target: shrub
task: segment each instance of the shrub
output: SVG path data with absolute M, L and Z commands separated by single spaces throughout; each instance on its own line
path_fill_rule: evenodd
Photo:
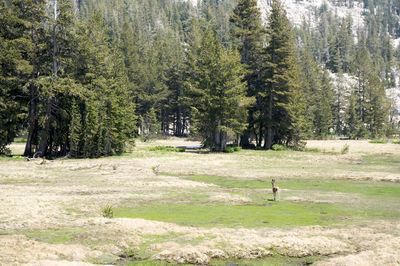
M 386 144 L 388 141 L 387 140 L 379 139 L 373 139 L 375 140 L 370 140 L 369 143 L 382 144 Z
M 246 149 L 256 149 L 256 145 L 252 143 L 251 143 L 244 148 Z
M 232 153 L 236 151 L 235 150 L 234 147 L 227 146 L 224 151 L 224 152 L 228 153 Z
M 392 143 L 395 144 L 400 144 L 400 140 L 393 140 Z
M 25 138 L 14 138 L 14 141 L 12 142 L 19 143 L 26 143 L 27 141 L 27 139 Z
M 186 150 L 186 149 L 182 147 L 178 148 L 177 148 L 170 146 L 157 146 L 149 148 L 149 151 L 158 151 L 175 152 L 185 152 Z
M 233 144 L 228 144 L 224 151 L 224 152 L 229 153 L 237 152 L 242 150 L 242 148 L 237 146 Z
M 296 143 L 290 147 L 291 150 L 298 151 L 306 151 L 306 144 L 308 144 L 304 141 L 300 141 Z
M 309 152 L 316 152 L 314 153 L 322 152 L 320 149 L 316 148 L 304 148 L 304 150 L 302 151 Z
M 287 150 L 287 147 L 283 145 L 278 144 L 274 144 L 273 146 L 272 144 L 272 150 L 277 151 L 282 151 Z
M 342 149 L 341 152 L 341 154 L 347 154 L 349 151 L 349 145 L 347 144 L 345 144 Z
M 113 218 L 113 207 L 110 205 L 106 205 L 102 210 L 103 217 L 110 218 L 110 219 Z
M 236 146 L 235 148 L 234 146 L 234 151 L 237 152 L 242 150 L 242 147 L 240 147 Z

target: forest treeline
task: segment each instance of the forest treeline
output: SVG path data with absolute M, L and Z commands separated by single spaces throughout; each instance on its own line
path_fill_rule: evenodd
M 310 26 L 310 21 L 305 20 L 302 26 L 293 28 L 281 3 L 274 0 L 267 21 L 263 22 L 255 0 L 222 1 L 201 1 L 195 7 L 189 2 L 166 0 L 60 0 L 56 1 L 36 0 L 0 1 L 0 153 L 7 153 L 7 146 L 18 134 L 25 133 L 27 137 L 25 155 L 87 157 L 105 156 L 124 152 L 138 135 L 146 139 L 159 135 L 196 135 L 202 137 L 204 145 L 216 151 L 223 151 L 230 140 L 245 147 L 259 146 L 268 149 L 274 144 L 294 145 L 304 138 L 326 138 L 331 135 L 348 136 L 352 138 L 377 137 L 391 134 L 398 128 L 390 119 L 393 112 L 384 90 L 394 85 L 393 68 L 398 66 L 400 52 L 393 49 L 389 37 L 400 35 L 398 19 L 399 2 L 363 1 L 365 6 L 365 25 L 354 34 L 351 17 L 340 19 L 323 4 L 315 13 L 316 29 Z M 350 89 L 343 86 L 349 74 L 357 81 Z M 355 1 L 336 1 L 340 4 L 351 6 Z M 338 78 L 339 82 L 332 82 L 332 75 Z

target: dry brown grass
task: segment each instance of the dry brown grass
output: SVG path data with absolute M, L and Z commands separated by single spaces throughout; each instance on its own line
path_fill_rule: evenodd
M 246 204 L 252 200 L 248 197 L 229 193 L 215 185 L 202 183 L 162 174 L 163 173 L 229 176 L 243 179 L 300 178 L 366 179 L 400 181 L 400 174 L 389 167 L 369 166 L 358 167 L 361 156 L 367 154 L 400 154 L 399 146 L 392 144 L 371 144 L 365 141 L 309 141 L 307 146 L 339 152 L 346 143 L 350 146 L 350 154 L 288 153 L 280 157 L 261 152 L 252 151 L 230 154 L 200 154 L 191 152 L 158 154 L 145 151 L 148 147 L 157 145 L 182 146 L 200 144 L 175 138 L 168 140 L 160 140 L 149 143 L 138 142 L 136 150 L 129 156 L 84 160 L 56 160 L 41 164 L 36 161 L 0 161 L 0 264 L 61 265 L 89 265 L 90 260 L 107 255 L 118 256 L 129 248 L 137 248 L 145 242 L 146 236 L 180 234 L 184 244 L 172 240 L 151 245 L 153 258 L 182 263 L 209 263 L 212 258 L 254 258 L 267 256 L 273 251 L 285 256 L 299 257 L 319 255 L 328 255 L 333 257 L 323 261 L 319 265 L 399 265 L 400 225 L 398 221 L 376 223 L 337 229 L 326 227 L 301 227 L 289 230 L 265 228 L 243 229 L 186 227 L 171 223 L 126 218 L 108 219 L 101 217 L 101 209 L 107 204 L 115 206 L 123 204 L 159 203 L 168 200 L 165 193 L 194 190 L 208 196 L 210 202 L 219 203 Z M 55 244 L 29 239 L 23 233 L 49 229 L 58 230 L 68 228 L 84 228 L 72 243 Z M 308 202 L 334 202 L 338 200 L 349 200 L 343 195 L 333 193 L 322 196 L 317 193 L 307 196 L 287 198 L 286 200 Z M 151 169 L 156 165 L 160 165 L 160 175 L 155 175 Z M 20 143 L 12 146 L 18 152 L 22 151 Z

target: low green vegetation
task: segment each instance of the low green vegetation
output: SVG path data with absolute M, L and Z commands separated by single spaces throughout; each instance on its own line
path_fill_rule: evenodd
M 26 184 L 34 182 L 34 180 L 26 178 L 3 178 L 5 179 L 0 179 L 0 184 Z
M 389 142 L 387 140 L 379 139 L 372 139 L 374 140 L 370 140 L 369 143 L 381 144 L 385 144 Z
M 342 225 L 377 219 L 395 219 L 400 218 L 400 205 L 397 200 L 400 196 L 400 184 L 387 182 L 357 181 L 326 179 L 282 179 L 278 180 L 279 187 L 283 188 L 283 198 L 277 202 L 272 202 L 272 196 L 264 191 L 271 188 L 270 179 L 242 179 L 231 177 L 200 175 L 183 175 L 179 177 L 194 181 L 207 183 L 216 185 L 232 195 L 250 196 L 251 202 L 234 205 L 218 204 L 207 199 L 201 192 L 197 192 L 197 197 L 190 197 L 191 193 L 178 194 L 170 193 L 164 204 L 146 204 L 138 206 L 116 208 L 114 213 L 116 217 L 140 218 L 175 223 L 187 226 L 216 227 L 290 227 L 312 225 Z M 322 200 L 325 194 L 336 199 L 331 202 L 309 201 L 309 196 L 317 193 Z M 285 200 L 285 197 L 291 198 L 296 196 L 300 201 Z M 385 208 L 379 208 L 381 201 L 385 201 Z M 352 198 L 351 203 L 347 202 L 343 197 Z M 302 196 L 307 200 L 301 201 Z
M 348 144 L 345 144 L 341 150 L 341 154 L 347 154 L 348 153 L 350 148 Z
M 140 218 L 167 222 L 171 222 L 187 226 L 214 227 L 244 227 L 249 228 L 270 226 L 273 227 L 287 227 L 313 225 L 325 225 L 337 223 L 341 223 L 346 219 L 350 219 L 355 217 L 364 215 L 363 212 L 357 212 L 349 208 L 329 204 L 297 203 L 281 201 L 283 202 L 266 202 L 265 206 L 243 205 L 210 205 L 188 204 L 154 204 L 129 208 L 123 208 L 115 209 L 115 216 L 119 217 Z
M 103 217 L 110 218 L 110 219 L 113 218 L 114 214 L 113 213 L 113 207 L 111 205 L 107 205 L 102 209 L 102 213 Z
M 288 149 L 287 146 L 282 145 L 278 144 L 274 144 L 272 147 L 272 150 L 277 151 L 287 150 Z
M 22 137 L 18 138 L 14 138 L 14 141 L 12 142 L 17 143 L 26 143 L 27 139 L 25 138 L 20 138 Z
M 181 147 L 162 146 L 157 146 L 149 148 L 149 151 L 154 151 L 171 152 L 185 152 L 186 150 L 185 148 Z
M 26 159 L 22 156 L 0 156 L 0 161 L 20 161 Z
M 224 152 L 229 153 L 237 152 L 242 150 L 242 148 L 237 146 L 232 145 L 228 145 L 224 151 Z
M 85 229 L 81 228 L 78 229 L 71 229 L 51 230 L 47 230 L 28 232 L 24 234 L 28 237 L 36 241 L 38 241 L 53 244 L 69 243 L 74 241 L 77 238 L 78 234 L 79 234 L 85 231 Z
M 281 179 L 277 181 L 279 187 L 292 190 L 298 190 L 330 192 L 339 192 L 352 194 L 355 193 L 366 196 L 390 198 L 400 198 L 400 184 L 396 183 L 384 182 L 362 181 L 341 180 L 327 179 Z M 198 175 L 187 175 L 185 178 L 195 181 L 214 184 L 226 188 L 239 188 L 254 189 L 271 188 L 270 180 L 260 179 L 247 180 L 237 178 L 216 176 Z
M 393 140 L 392 143 L 395 144 L 400 144 L 400 140 Z
M 397 172 L 400 172 L 400 155 L 388 154 L 383 154 L 378 156 L 376 155 L 366 155 L 362 157 L 363 163 L 367 165 L 383 166 L 394 167 L 398 169 L 399 171 Z
M 351 222 L 355 223 L 364 219 L 385 218 L 387 219 L 400 217 L 400 212 L 391 213 L 390 211 L 364 209 L 344 204 L 299 202 L 293 202 L 285 201 L 273 202 L 269 199 L 265 199 L 264 205 L 214 205 L 192 204 L 151 204 L 142 206 L 119 208 L 115 209 L 115 217 L 141 218 L 151 220 L 170 222 L 188 226 L 213 227 L 244 227 L 248 228 L 261 227 L 293 227 L 295 226 L 345 224 Z

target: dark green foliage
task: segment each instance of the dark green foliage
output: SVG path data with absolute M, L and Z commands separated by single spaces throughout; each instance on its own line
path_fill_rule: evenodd
M 27 105 L 28 110 L 19 107 L 17 117 L 26 117 L 28 133 L 25 155 L 30 156 L 36 153 L 40 156 L 52 156 L 93 157 L 123 153 L 125 144 L 134 136 L 136 120 L 129 84 L 126 80 L 126 72 L 118 53 L 107 40 L 106 27 L 100 14 L 95 12 L 85 26 L 74 20 L 70 0 L 59 0 L 57 8 L 57 19 L 47 19 L 46 1 L 13 1 L 8 19 L 15 19 L 19 24 L 7 21 L 9 28 L 15 35 L 7 34 L 5 43 L 14 41 L 13 60 L 18 60 L 17 72 L 11 76 L 19 99 L 18 104 Z M 12 126 L 6 126 L 10 133 L 3 135 L 12 140 L 19 127 L 17 119 L 7 115 L 14 121 Z M 9 72 L 12 65 L 1 64 L 1 71 Z M 14 37 L 19 41 L 22 45 L 16 47 Z
M 227 146 L 224 151 L 224 152 L 229 153 L 238 152 L 242 150 L 242 148 L 234 145 L 227 145 Z
M 332 86 L 330 82 L 329 74 L 321 69 L 314 60 L 309 50 L 305 46 L 300 58 L 300 67 L 301 65 L 300 77 L 302 84 L 302 89 L 307 101 L 307 115 L 306 115 L 304 132 L 306 137 L 311 138 L 325 138 L 329 135 L 330 131 L 333 127 L 332 113 L 334 97 Z
M 268 21 L 267 32 L 268 40 L 268 44 L 265 50 L 266 58 L 264 74 L 265 84 L 265 88 L 259 94 L 263 101 L 264 106 L 262 109 L 264 112 L 263 116 L 265 127 L 265 133 L 264 148 L 269 149 L 275 144 L 289 143 L 299 141 L 304 128 L 305 100 L 299 85 L 299 80 L 296 49 L 290 23 L 286 15 L 286 12 L 279 1 L 272 1 L 272 9 Z
M 353 62 L 353 72 L 357 78 L 359 84 L 353 94 L 354 99 L 350 99 L 349 114 L 348 116 L 351 121 L 350 128 L 353 124 L 354 129 L 359 131 L 358 136 L 362 137 L 369 136 L 375 138 L 383 135 L 387 124 L 389 108 L 388 101 L 385 94 L 384 86 L 379 78 L 378 73 L 368 52 L 366 49 L 362 49 L 356 52 Z
M 287 146 L 282 145 L 278 144 L 274 144 L 271 148 L 272 150 L 277 151 L 281 151 L 289 149 L 287 147 Z
M 253 133 L 256 137 L 257 146 L 260 146 L 263 133 L 263 120 L 261 115 L 262 99 L 259 95 L 263 82 L 261 76 L 262 66 L 264 59 L 263 51 L 262 50 L 263 42 L 265 42 L 265 29 L 262 25 L 261 18 L 261 13 L 257 5 L 257 1 L 251 0 L 240 0 L 234 10 L 230 20 L 234 26 L 232 33 L 239 41 L 238 50 L 241 55 L 241 62 L 246 66 L 247 70 L 245 77 L 245 81 L 247 82 L 247 95 L 256 98 L 255 104 L 249 107 L 248 126 L 241 138 L 241 145 L 245 147 L 250 147 L 249 139 Z
M 243 77 L 243 70 L 238 53 L 232 50 L 226 50 L 221 46 L 220 42 L 210 28 L 205 31 L 202 37 L 201 43 L 196 53 L 198 56 L 193 71 L 195 74 L 192 81 L 193 86 L 191 91 L 193 102 L 193 115 L 196 129 L 203 138 L 203 145 L 217 151 L 225 151 L 228 139 L 228 134 L 240 134 L 246 126 L 246 107 L 251 103 L 251 99 L 245 96 L 245 83 L 242 81 Z
M 294 145 L 302 138 L 325 138 L 331 133 L 339 135 L 346 134 L 352 138 L 375 137 L 396 132 L 395 125 L 387 122 L 389 106 L 385 96 L 385 87 L 395 86 L 395 76 L 392 69 L 400 64 L 400 49 L 394 52 L 390 39 L 400 35 L 400 25 L 397 21 L 397 14 L 400 9 L 398 1 L 390 2 L 366 1 L 365 26 L 357 30 L 358 37 L 354 39 L 353 22 L 350 16 L 341 19 L 324 5 L 315 11 L 316 31 L 307 20 L 295 30 L 298 38 L 296 43 L 291 26 L 279 1 L 273 1 L 267 27 L 263 27 L 260 11 L 255 0 L 225 1 L 201 1 L 195 9 L 191 3 L 171 0 L 135 0 L 117 1 L 95 0 L 57 0 L 57 19 L 53 17 L 53 1 L 35 0 L 0 1 L 0 153 L 6 153 L 8 144 L 21 132 L 28 132 L 24 155 L 88 157 L 96 157 L 122 153 L 133 137 L 140 135 L 145 140 L 163 135 L 183 136 L 196 133 L 204 138 L 206 146 L 223 151 L 227 142 L 239 142 L 244 147 L 257 146 L 269 149 L 274 144 Z M 350 95 L 344 87 L 346 72 L 358 77 L 359 84 Z M 335 73 L 340 81 L 333 87 L 328 70 Z

